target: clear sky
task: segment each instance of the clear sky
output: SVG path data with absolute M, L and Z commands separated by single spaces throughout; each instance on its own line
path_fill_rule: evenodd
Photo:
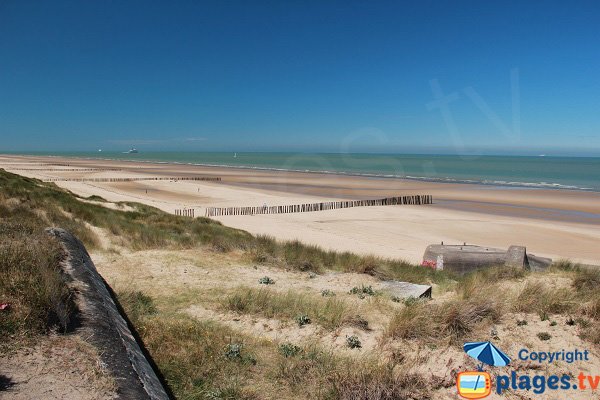
M 62 1 L 0 0 L 0 151 L 125 150 L 133 145 L 141 150 L 234 151 L 414 152 L 600 155 L 600 3 L 579 1 L 456 1 L 249 1 L 109 1 Z

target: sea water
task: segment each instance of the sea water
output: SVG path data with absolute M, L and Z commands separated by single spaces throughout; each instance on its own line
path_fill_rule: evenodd
M 383 177 L 394 177 L 419 180 L 478 184 L 502 186 L 568 189 L 600 191 L 600 157 L 505 156 L 416 155 L 386 154 L 266 153 L 244 152 L 141 152 L 137 154 L 128 154 L 109 152 L 91 152 L 43 153 L 49 155 L 88 158 L 110 159 L 236 167 L 262 169 L 316 172 Z M 38 155 L 42 153 L 30 153 Z

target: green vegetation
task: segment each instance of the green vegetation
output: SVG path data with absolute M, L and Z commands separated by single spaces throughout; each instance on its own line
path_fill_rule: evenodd
M 302 321 L 296 320 L 298 324 L 304 325 L 312 319 L 326 329 L 335 329 L 350 321 L 350 307 L 342 300 L 335 298 L 325 298 L 313 297 L 308 294 L 289 291 L 285 293 L 281 293 L 266 289 L 242 288 L 237 289 L 223 301 L 223 305 L 226 309 L 240 313 L 259 315 L 268 318 L 286 319 L 290 320 L 302 316 Z
M 401 339 L 432 348 L 443 342 L 454 345 L 479 337 L 509 312 L 540 316 L 567 315 L 581 338 L 600 345 L 600 271 L 585 269 L 567 262 L 558 262 L 546 273 L 533 274 L 518 268 L 493 268 L 458 277 L 398 261 L 333 252 L 295 242 L 280 242 L 265 236 L 256 237 L 205 218 L 190 219 L 171 215 L 151 207 L 133 203 L 123 203 L 123 210 L 114 210 L 88 201 L 105 202 L 100 198 L 80 198 L 53 185 L 0 171 L 0 303 L 9 303 L 8 311 L 0 311 L 0 331 L 3 335 L 2 350 L 19 340 L 54 330 L 65 332 L 76 322 L 73 294 L 59 268 L 63 255 L 60 246 L 43 232 L 45 227 L 58 226 L 70 230 L 92 248 L 100 244 L 92 226 L 106 229 L 112 242 L 133 249 L 175 249 L 200 248 L 214 252 L 229 252 L 244 259 L 275 267 L 305 271 L 312 277 L 327 270 L 363 273 L 380 278 L 439 284 L 449 296 L 433 301 L 391 298 L 399 304 L 380 304 L 381 296 L 370 302 L 361 302 L 361 312 L 369 305 L 393 314 L 385 333 L 386 339 Z M 117 292 L 119 301 L 178 399 L 216 399 L 299 398 L 307 395 L 319 399 L 356 399 L 368 392 L 371 399 L 429 398 L 431 392 L 445 383 L 412 374 L 407 366 L 396 368 L 405 357 L 376 358 L 372 357 L 349 358 L 312 344 L 275 343 L 250 336 L 215 322 L 198 321 L 182 313 L 174 305 L 178 296 L 193 296 L 192 291 L 163 297 L 157 303 L 146 293 L 135 291 Z M 354 310 L 357 301 L 325 289 L 321 293 L 279 292 L 269 285 L 274 280 L 264 277 L 265 288 L 234 288 L 225 295 L 215 292 L 216 306 L 228 311 L 294 322 L 300 316 L 327 330 L 350 326 L 369 331 L 369 322 Z M 570 278 L 573 286 L 558 288 L 549 284 L 553 273 Z M 371 286 L 352 289 L 359 296 L 376 294 Z M 362 346 L 358 337 L 349 336 L 346 343 L 351 349 Z
M 311 323 L 311 319 L 305 314 L 301 314 L 296 317 L 295 320 L 300 328 Z
M 177 398 L 188 399 L 246 399 L 269 398 L 305 398 L 309 393 L 311 398 L 324 399 L 354 399 L 359 393 L 372 392 L 378 395 L 372 399 L 385 399 L 406 398 L 407 394 L 418 395 L 421 400 L 430 398 L 428 392 L 436 387 L 436 383 L 425 385 L 423 377 L 394 369 L 395 364 L 373 359 L 356 360 L 336 355 L 315 345 L 300 346 L 290 343 L 277 344 L 246 336 L 214 322 L 202 322 L 177 314 L 168 313 L 162 314 L 160 310 L 140 313 L 133 310 L 151 310 L 156 308 L 148 306 L 148 296 L 135 292 L 123 292 L 118 295 L 127 314 L 136 316 L 132 321 Z M 360 345 L 360 341 L 352 339 L 353 346 Z
M 275 281 L 269 277 L 267 276 L 260 278 L 258 281 L 259 284 L 270 285 L 275 284 Z
M 279 352 L 285 357 L 294 357 L 302 353 L 302 348 L 293 344 L 289 343 L 284 343 L 279 346 Z
M 142 316 L 155 314 L 157 310 L 151 297 L 140 291 L 127 291 L 118 293 L 119 302 L 122 304 L 127 304 L 128 308 L 127 316 L 131 320 L 138 320 Z
M 535 313 L 539 313 L 541 320 L 548 320 L 548 314 L 558 314 L 566 312 L 572 309 L 577 305 L 573 291 L 565 288 L 557 289 L 552 289 L 542 282 L 527 283 L 518 296 L 513 309 L 518 312 Z
M 515 271 L 508 268 L 502 273 L 499 268 L 477 271 L 458 279 L 454 289 L 457 296 L 442 303 L 428 304 L 421 301 L 405 301 L 405 307 L 395 313 L 387 328 L 386 335 L 391 338 L 415 340 L 427 343 L 445 342 L 458 344 L 475 336 L 474 333 L 481 332 L 492 324 L 499 323 L 502 315 L 510 312 L 540 315 L 541 321 L 550 321 L 551 315 L 580 315 L 575 319 L 567 319 L 567 325 L 579 324 L 581 328 L 580 337 L 595 343 L 600 343 L 600 336 L 596 332 L 600 327 L 600 287 L 596 287 L 595 283 L 600 281 L 600 271 L 584 268 L 565 262 L 559 262 L 546 272 L 533 274 L 525 270 Z M 544 280 L 535 278 L 558 273 L 572 277 L 572 288 L 564 287 L 552 287 Z M 517 326 L 527 326 L 527 320 L 517 320 Z M 506 282 L 511 282 L 510 289 L 506 290 Z M 523 280 L 524 284 L 516 283 Z
M 354 335 L 346 337 L 346 341 L 347 347 L 349 347 L 351 349 L 361 348 L 362 346 L 361 342 L 357 336 Z
M 347 252 L 325 251 L 317 246 L 305 245 L 298 241 L 280 243 L 267 236 L 257 236 L 251 246 L 248 247 L 248 252 L 253 262 L 278 266 L 286 266 L 293 269 L 321 273 L 326 269 L 347 272 L 364 273 L 384 279 L 392 279 L 420 283 L 442 283 L 452 280 L 452 275 L 446 272 L 435 271 L 402 261 L 392 260 L 370 256 L 361 256 Z
M 540 340 L 545 341 L 546 341 L 550 340 L 552 336 L 549 333 L 545 332 L 541 332 L 537 334 L 537 336 Z
M 25 221 L 26 225 L 19 222 L 15 215 L 4 217 L 0 222 L 0 303 L 8 304 L 4 310 L 0 311 L 0 329 L 3 339 L 0 345 L 0 352 L 8 349 L 12 343 L 6 340 L 9 336 L 17 341 L 53 330 L 65 333 L 74 322 L 74 313 L 73 292 L 68 287 L 60 268 L 60 263 L 64 257 L 63 252 L 58 243 L 50 238 L 40 227 Z
M 298 241 L 280 242 L 268 236 L 253 236 L 247 232 L 223 226 L 219 222 L 201 217 L 193 219 L 171 215 L 153 207 L 137 203 L 118 203 L 134 211 L 114 210 L 101 205 L 83 201 L 81 197 L 60 188 L 54 184 L 23 177 L 0 170 L 1 199 L 0 216 L 17 213 L 21 219 L 37 221 L 42 226 L 57 226 L 72 231 L 89 249 L 98 246 L 98 238 L 86 224 L 106 229 L 120 240 L 123 245 L 135 250 L 149 249 L 188 248 L 204 246 L 218 252 L 242 251 L 254 262 L 318 273 L 328 269 L 346 272 L 365 273 L 377 277 L 421 283 L 436 282 L 447 282 L 453 278 L 448 273 L 436 271 L 400 261 L 390 260 L 369 256 L 361 256 L 347 252 L 326 251 L 316 246 L 302 244 Z
M 356 294 L 360 296 L 358 297 L 364 298 L 364 295 L 372 296 L 376 295 L 376 293 L 372 288 L 372 286 L 366 286 L 362 285 L 361 287 L 354 287 L 348 292 L 351 294 Z

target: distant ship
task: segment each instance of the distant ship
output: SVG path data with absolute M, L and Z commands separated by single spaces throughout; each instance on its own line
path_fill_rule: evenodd
M 126 154 L 137 154 L 138 152 L 138 150 L 132 147 L 129 151 L 125 152 L 122 153 Z

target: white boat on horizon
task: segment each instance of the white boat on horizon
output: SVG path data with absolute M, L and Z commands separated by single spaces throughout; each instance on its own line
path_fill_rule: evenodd
M 129 151 L 125 152 L 122 153 L 124 154 L 136 154 L 140 152 L 135 148 L 133 146 Z

